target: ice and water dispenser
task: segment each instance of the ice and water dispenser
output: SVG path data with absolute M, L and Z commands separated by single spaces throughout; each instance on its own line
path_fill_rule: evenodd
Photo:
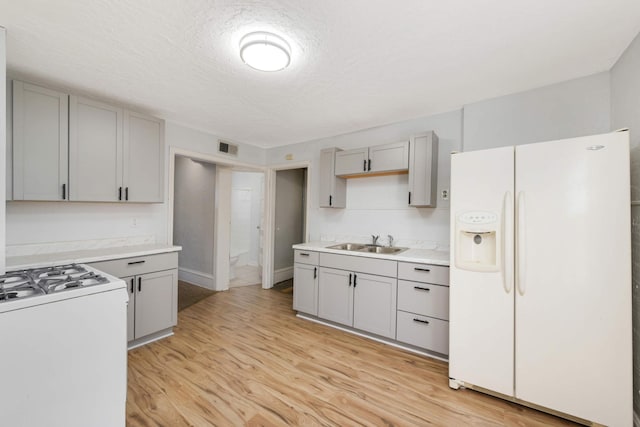
M 456 221 L 456 267 L 463 269 L 474 271 L 499 271 L 498 258 L 498 243 L 496 239 L 499 225 L 498 220 L 498 214 L 484 211 L 470 211 L 459 214 Z

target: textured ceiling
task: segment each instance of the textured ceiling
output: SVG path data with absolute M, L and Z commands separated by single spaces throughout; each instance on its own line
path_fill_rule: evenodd
M 0 25 L 7 27 L 9 73 L 132 104 L 172 120 L 233 140 L 266 147 L 311 140 L 457 108 L 466 103 L 549 84 L 609 69 L 640 30 L 640 0 L 305 0 L 241 1 L 219 0 L 0 0 Z M 238 54 L 238 40 L 249 31 L 271 30 L 285 37 L 292 45 L 292 65 L 279 73 L 261 73 L 242 64 Z

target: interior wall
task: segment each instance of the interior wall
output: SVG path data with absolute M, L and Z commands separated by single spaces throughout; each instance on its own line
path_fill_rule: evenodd
M 610 125 L 610 96 L 609 71 L 532 90 L 470 104 L 464 107 L 464 139 L 463 150 L 468 151 L 512 145 L 516 145 L 582 136 L 608 132 Z
M 352 133 L 271 149 L 267 153 L 267 162 L 272 165 L 286 164 L 285 156 L 291 153 L 293 161 L 310 160 L 308 177 L 310 186 L 308 219 L 310 240 L 331 239 L 341 239 L 353 237 L 368 238 L 372 234 L 380 235 L 386 240 L 388 234 L 393 235 L 397 245 L 409 244 L 448 249 L 449 212 L 448 201 L 438 200 L 438 208 L 412 208 L 407 206 L 405 196 L 408 190 L 408 175 L 388 176 L 347 180 L 347 204 L 345 209 L 320 208 L 318 199 L 320 174 L 318 169 L 320 149 L 330 147 L 347 149 L 370 146 L 400 141 L 415 133 L 434 130 L 439 137 L 438 190 L 449 189 L 450 151 L 460 150 L 462 135 L 461 129 L 462 123 L 461 110 L 396 123 Z
M 632 205 L 631 209 L 632 223 L 632 293 L 633 315 L 633 355 L 634 411 L 637 418 L 640 413 L 640 273 L 640 37 L 638 35 L 611 70 L 611 130 L 630 127 L 631 147 L 631 193 Z
M 264 179 L 264 173 L 232 171 L 232 207 L 231 230 L 231 256 L 242 254 L 238 265 L 247 265 L 258 266 L 258 262 L 260 238 L 260 227 L 262 214 L 261 209 L 261 200 L 263 199 Z M 249 200 L 243 200 L 246 196 Z
M 214 260 L 214 213 L 216 166 L 212 164 L 197 162 L 185 157 L 176 156 L 174 174 L 174 215 L 173 238 L 174 244 L 182 246 L 182 251 L 179 252 L 179 279 L 193 283 L 213 288 Z
M 304 242 L 304 217 L 305 169 L 290 169 L 288 170 L 277 170 L 276 175 L 276 181 L 274 251 L 274 269 L 277 275 L 278 270 L 294 267 L 294 253 L 291 245 Z M 284 277 L 278 277 L 276 281 L 287 279 Z

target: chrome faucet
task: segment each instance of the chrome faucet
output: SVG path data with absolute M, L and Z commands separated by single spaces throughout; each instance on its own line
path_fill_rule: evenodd
M 389 247 L 393 247 L 393 243 L 394 239 L 392 235 L 388 235 L 388 240 L 389 244 L 388 245 Z
M 372 243 L 374 246 L 378 246 L 377 242 L 379 238 L 379 235 L 371 235 L 372 239 Z

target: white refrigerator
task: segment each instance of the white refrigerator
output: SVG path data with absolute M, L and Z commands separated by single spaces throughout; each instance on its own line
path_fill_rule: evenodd
M 629 132 L 624 132 L 453 154 L 451 168 L 450 353 L 449 358 L 450 386 L 471 388 L 543 409 L 610 426 L 632 426 L 632 394 L 631 245 Z

